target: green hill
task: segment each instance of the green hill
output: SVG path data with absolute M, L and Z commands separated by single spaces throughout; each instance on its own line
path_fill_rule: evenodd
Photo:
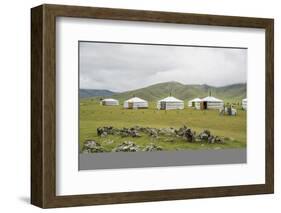
M 79 92 L 79 97 L 81 98 L 98 97 L 109 97 L 111 96 L 116 93 L 108 90 L 104 90 L 90 89 L 80 89 Z
M 240 101 L 246 97 L 246 84 L 237 84 L 221 87 L 215 87 L 207 85 L 185 85 L 178 82 L 167 82 L 165 83 L 161 83 L 153 85 L 143 88 L 131 91 L 129 91 L 112 95 L 112 97 L 122 101 L 135 96 L 139 97 L 148 101 L 155 101 L 168 96 L 171 95 L 179 99 L 185 100 L 189 100 L 198 97 L 202 98 L 208 96 L 210 92 L 211 95 L 226 101 Z
M 235 84 L 221 87 L 217 87 L 206 85 L 185 85 L 178 82 L 168 82 L 156 84 L 147 87 L 125 92 L 113 94 L 106 97 L 110 97 L 120 100 L 118 101 L 123 101 L 130 98 L 135 96 L 139 97 L 148 101 L 156 101 L 167 96 L 171 95 L 177 98 L 186 101 L 198 97 L 202 98 L 208 96 L 210 92 L 211 95 L 221 99 L 227 102 L 239 102 L 246 97 L 246 84 Z M 97 96 L 94 98 L 104 98 L 101 96 Z

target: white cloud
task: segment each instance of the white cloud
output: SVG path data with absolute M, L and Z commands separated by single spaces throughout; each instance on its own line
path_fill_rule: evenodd
M 246 82 L 247 63 L 247 49 L 229 48 L 202 47 L 180 46 L 152 45 L 127 44 L 111 43 L 80 42 L 80 88 L 103 89 L 108 89 L 114 91 L 125 91 L 143 87 L 160 82 L 177 81 L 186 84 L 207 84 L 215 86 L 222 86 L 237 83 L 242 83 Z

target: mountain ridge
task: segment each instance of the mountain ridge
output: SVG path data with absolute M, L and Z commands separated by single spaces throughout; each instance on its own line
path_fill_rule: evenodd
M 96 99 L 101 98 L 109 97 L 117 99 L 123 101 L 130 98 L 135 96 L 139 97 L 148 101 L 155 101 L 166 97 L 170 95 L 183 100 L 189 100 L 198 97 L 202 98 L 208 96 L 211 92 L 211 95 L 224 100 L 229 101 L 240 101 L 246 97 L 246 83 L 238 83 L 220 87 L 212 86 L 205 84 L 199 85 L 201 84 L 187 84 L 187 85 L 174 81 L 164 82 L 151 85 L 146 87 L 119 93 L 115 93 L 111 91 L 107 90 L 110 93 L 104 93 L 107 95 L 96 95 L 91 97 Z
M 118 94 L 109 90 L 101 89 L 79 89 L 79 97 L 82 98 L 100 97 L 109 97 L 113 95 L 114 94 Z

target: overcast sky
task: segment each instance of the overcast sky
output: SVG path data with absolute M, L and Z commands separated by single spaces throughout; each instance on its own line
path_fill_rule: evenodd
M 222 86 L 237 83 L 245 83 L 247 72 L 247 49 L 222 48 L 200 47 L 176 46 L 152 45 L 120 44 L 110 43 L 80 42 L 80 88 L 87 89 L 106 89 L 117 92 L 127 91 L 144 87 L 161 82 L 176 81 L 185 84 L 206 84 L 214 86 Z

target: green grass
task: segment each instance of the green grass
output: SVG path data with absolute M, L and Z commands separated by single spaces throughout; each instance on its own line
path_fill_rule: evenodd
M 79 140 L 81 149 L 85 140 L 95 140 L 100 143 L 108 151 L 110 151 L 118 145 L 125 141 L 131 140 L 142 148 L 151 142 L 160 146 L 165 150 L 203 149 L 224 148 L 246 148 L 246 112 L 238 109 L 238 116 L 219 116 L 218 110 L 206 110 L 204 111 L 192 109 L 187 107 L 183 110 L 175 110 L 165 111 L 156 109 L 156 103 L 154 102 L 149 103 L 150 108 L 134 110 L 123 109 L 122 105 L 118 106 L 101 106 L 98 101 L 87 99 L 80 99 L 80 129 Z M 141 138 L 134 138 L 128 137 L 124 138 L 112 135 L 105 137 L 99 137 L 96 130 L 98 127 L 111 126 L 118 128 L 129 127 L 137 126 L 136 125 L 144 127 L 164 128 L 169 127 L 179 128 L 185 125 L 198 133 L 206 129 L 210 130 L 212 135 L 215 135 L 228 138 L 225 144 L 212 144 L 190 143 L 178 138 L 171 142 L 167 142 L 166 138 L 155 139 L 143 134 Z

